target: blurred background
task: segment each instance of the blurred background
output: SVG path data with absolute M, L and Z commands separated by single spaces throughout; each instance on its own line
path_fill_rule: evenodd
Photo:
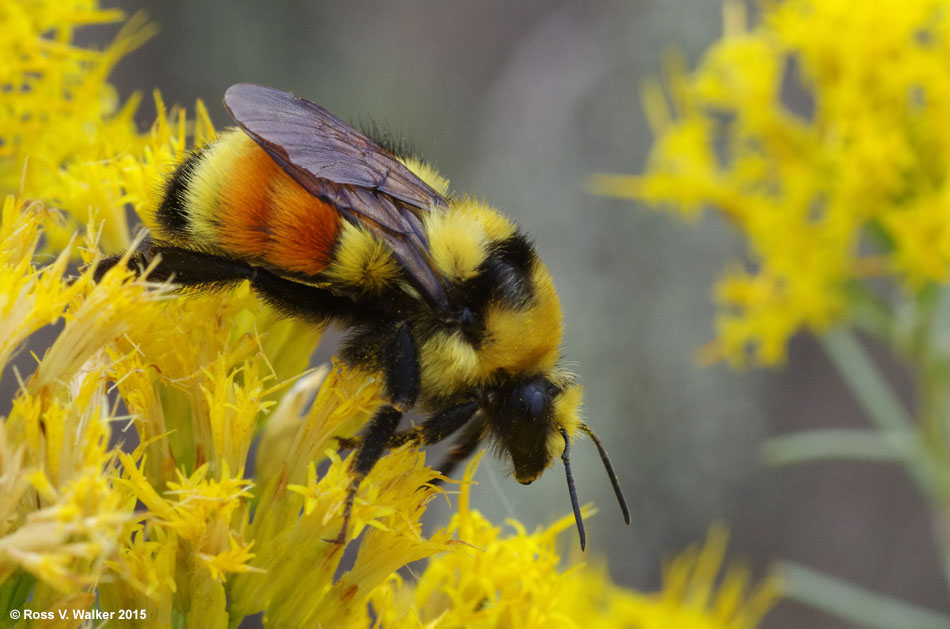
M 760 460 L 761 445 L 768 436 L 814 427 L 867 425 L 817 343 L 805 337 L 793 342 L 788 363 L 782 370 L 737 372 L 722 365 L 700 367 L 696 351 L 713 337 L 712 285 L 721 268 L 740 255 L 739 239 L 714 216 L 689 226 L 630 203 L 591 196 L 584 187 L 592 172 L 642 172 L 652 138 L 639 102 L 642 81 L 661 72 L 664 53 L 676 47 L 693 63 L 722 30 L 720 1 L 651 0 L 545 1 L 470 0 L 349 3 L 229 0 L 188 3 L 128 0 L 102 4 L 146 13 L 162 27 L 159 36 L 121 62 L 112 78 L 123 95 L 160 88 L 166 102 L 188 105 L 203 98 L 218 128 L 230 123 L 219 101 L 228 85 L 245 80 L 277 87 L 317 102 L 348 121 L 372 119 L 401 136 L 450 179 L 456 192 L 477 194 L 517 221 L 531 235 L 557 283 L 566 319 L 566 351 L 586 388 L 586 417 L 610 450 L 634 517 L 626 528 L 594 447 L 585 441 L 572 450 L 580 500 L 595 503 L 599 514 L 589 519 L 589 558 L 606 557 L 615 580 L 645 591 L 659 586 L 662 561 L 703 538 L 710 523 L 720 520 L 731 528 L 730 558 L 746 560 L 758 579 L 775 559 L 789 559 L 913 603 L 950 612 L 929 516 L 914 487 L 897 467 L 833 462 L 771 469 Z M 512 515 L 532 528 L 571 512 L 561 465 L 527 488 L 505 477 L 503 463 L 486 458 L 477 476 L 476 505 L 497 523 Z M 845 623 L 784 602 L 765 619 L 764 627 L 846 627 Z M 432 528 L 446 523 L 450 511 L 438 501 L 429 515 Z M 154 119 L 154 107 L 148 98 L 139 115 L 143 128 Z M 87 37 L 107 41 L 115 28 L 89 30 Z M 896 382 L 905 381 L 900 365 L 884 365 Z M 573 532 L 562 539 L 569 554 L 577 550 Z M 333 350 L 326 346 L 318 359 L 325 360 Z

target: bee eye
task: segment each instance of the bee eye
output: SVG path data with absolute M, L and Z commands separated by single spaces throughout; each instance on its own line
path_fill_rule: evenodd
M 529 386 L 524 388 L 522 401 L 526 415 L 531 418 L 541 418 L 545 413 L 547 402 L 547 397 L 544 390 L 536 386 Z
M 551 413 L 552 403 L 556 396 L 551 394 L 543 379 L 535 378 L 530 380 L 510 383 L 492 392 L 488 392 L 484 399 L 498 421 L 507 426 L 534 433 L 541 434 L 537 430 L 537 422 L 546 420 Z

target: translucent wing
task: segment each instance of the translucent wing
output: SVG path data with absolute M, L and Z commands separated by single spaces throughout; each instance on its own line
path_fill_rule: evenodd
M 331 204 L 347 218 L 361 223 L 388 243 L 405 270 L 408 278 L 434 308 L 441 310 L 448 304 L 441 277 L 433 268 L 428 254 L 429 246 L 421 220 L 426 211 L 443 211 L 448 205 L 441 196 L 390 154 L 374 144 L 369 138 L 316 104 L 279 90 L 252 84 L 236 84 L 225 92 L 224 105 L 237 123 L 252 138 L 293 178 L 313 195 Z

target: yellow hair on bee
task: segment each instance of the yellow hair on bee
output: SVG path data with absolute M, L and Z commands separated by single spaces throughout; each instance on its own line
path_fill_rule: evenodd
M 466 213 L 450 212 L 432 213 L 426 217 L 425 228 L 430 240 L 430 252 L 435 266 L 441 273 L 455 282 L 465 281 L 476 275 L 479 265 L 486 259 L 488 242 L 482 229 L 476 218 Z
M 452 202 L 450 212 L 455 215 L 467 216 L 473 219 L 478 223 L 485 238 L 493 242 L 499 242 L 511 237 L 516 233 L 516 227 L 514 223 L 486 204 L 479 202 L 476 198 L 467 197 Z
M 225 184 L 232 179 L 234 163 L 246 153 L 253 141 L 240 129 L 229 129 L 222 133 L 215 142 L 207 147 L 201 154 L 200 160 L 188 179 L 185 208 L 188 212 L 189 224 L 188 230 L 195 240 L 211 245 L 219 245 L 219 220 L 222 214 L 223 194 L 228 188 Z
M 577 384 L 570 384 L 554 399 L 553 406 L 554 422 L 559 428 L 563 428 L 567 431 L 569 438 L 573 438 L 580 430 L 581 420 L 580 411 L 583 395 L 582 387 Z M 564 448 L 564 442 L 559 430 L 550 432 L 547 439 L 546 447 L 550 457 L 560 456 Z
M 399 278 L 401 271 L 389 248 L 367 230 L 350 223 L 344 223 L 337 244 L 333 261 L 324 273 L 328 280 L 362 288 L 366 293 L 378 295 Z
M 423 391 L 454 391 L 464 385 L 473 383 L 479 374 L 477 351 L 459 334 L 442 331 L 435 334 L 425 341 L 419 352 L 422 387 Z
M 433 212 L 425 217 L 425 228 L 430 240 L 430 250 L 434 264 L 441 273 L 454 281 L 464 281 L 476 275 L 479 267 L 489 253 L 488 247 L 492 242 L 501 241 L 513 235 L 515 231 L 515 225 L 490 208 L 472 199 L 453 203 L 448 212 Z
M 535 373 L 546 372 L 556 367 L 562 335 L 562 315 L 556 291 L 549 273 L 540 261 L 535 261 L 532 271 L 535 298 L 526 309 L 515 309 L 500 303 L 491 305 L 487 310 L 485 317 L 486 338 L 479 350 L 480 366 L 483 374 L 487 375 L 498 369 L 503 369 L 511 373 Z
M 191 170 L 185 177 L 185 201 L 183 209 L 187 215 L 188 237 L 235 256 L 263 262 L 281 269 L 313 276 L 326 269 L 341 223 L 339 213 L 327 203 L 311 194 L 278 165 L 256 142 L 238 128 L 223 132 L 218 140 L 199 153 Z
M 427 163 L 411 157 L 398 158 L 407 168 L 431 187 L 441 196 L 447 196 L 449 189 L 449 182 L 437 170 Z

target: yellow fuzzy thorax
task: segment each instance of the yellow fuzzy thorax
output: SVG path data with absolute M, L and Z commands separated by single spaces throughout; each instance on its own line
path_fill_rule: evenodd
M 415 158 L 408 157 L 398 158 L 406 167 L 423 181 L 431 187 L 440 195 L 444 197 L 448 195 L 449 189 L 449 182 L 431 165 Z
M 442 332 L 431 336 L 420 349 L 423 389 L 427 391 L 456 390 L 461 386 L 487 383 L 499 369 L 514 373 L 540 373 L 553 369 L 557 363 L 562 334 L 562 315 L 557 295 L 550 275 L 542 263 L 536 260 L 531 271 L 535 300 L 526 308 L 517 310 L 500 303 L 491 305 L 485 313 L 486 338 L 479 348 L 475 348 L 458 333 Z M 424 225 L 429 241 L 431 258 L 436 269 L 452 282 L 463 282 L 475 276 L 488 255 L 492 244 L 503 241 L 515 235 L 517 229 L 514 223 L 486 204 L 470 197 L 451 200 L 448 211 L 427 213 Z M 410 161 L 407 166 L 440 192 L 448 189 L 448 183 L 430 168 Z
M 516 310 L 500 303 L 491 305 L 485 315 L 486 338 L 479 349 L 481 368 L 486 374 L 502 368 L 510 372 L 529 374 L 551 371 L 557 364 L 562 336 L 562 316 L 558 298 L 553 282 L 548 271 L 540 261 L 535 261 L 533 272 L 534 300 L 528 308 Z
M 490 243 L 501 241 L 513 235 L 516 231 L 515 225 L 490 207 L 470 197 L 452 202 L 447 212 L 432 212 L 425 217 L 425 229 L 430 241 L 430 251 L 434 265 L 442 274 L 453 282 L 466 280 L 474 276 L 487 255 Z
M 531 307 L 523 311 L 514 311 L 499 304 L 491 307 L 486 314 L 487 340 L 477 349 L 456 332 L 439 332 L 427 339 L 420 349 L 420 365 L 423 390 L 428 392 L 458 390 L 461 386 L 486 384 L 497 369 L 540 372 L 551 368 L 556 364 L 561 335 L 561 318 L 560 309 L 550 276 L 540 263 L 536 261 L 534 273 L 537 300 Z M 491 244 L 512 237 L 517 231 L 515 224 L 484 203 L 470 197 L 451 200 L 448 211 L 429 213 L 423 218 L 433 264 L 440 273 L 452 282 L 463 282 L 475 276 L 489 253 Z M 448 194 L 449 183 L 430 166 L 414 159 L 403 159 L 403 164 L 442 195 Z

